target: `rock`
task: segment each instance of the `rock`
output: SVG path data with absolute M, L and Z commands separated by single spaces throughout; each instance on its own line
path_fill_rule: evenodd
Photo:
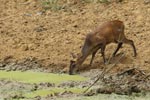
M 149 4 L 150 2 L 150 0 L 144 0 L 144 4 Z
M 42 12 L 37 12 L 36 15 L 42 15 L 44 13 Z
M 41 100 L 41 96 L 37 96 L 33 99 L 36 100 Z
M 40 83 L 39 85 L 43 87 L 54 87 L 55 85 L 55 84 L 47 82 L 48 83 Z
M 39 26 L 33 29 L 35 30 L 33 31 L 40 32 L 47 30 L 47 29 L 43 27 L 45 26 Z
M 23 51 L 27 51 L 29 49 L 27 45 L 22 45 L 21 48 Z
M 33 44 L 28 44 L 28 46 L 27 46 L 29 50 L 35 50 L 36 48 L 37 47 Z
M 5 64 L 0 63 L 0 67 L 5 67 Z
M 64 95 L 69 94 L 73 94 L 73 92 L 69 91 L 65 91 L 59 94 L 60 95 Z
M 38 85 L 36 84 L 35 83 L 31 90 L 32 91 L 36 91 L 38 89 Z
M 13 56 L 11 55 L 9 55 L 3 58 L 3 62 L 7 62 L 9 60 L 13 58 Z
M 29 13 L 26 13 L 23 15 L 31 17 L 33 15 Z

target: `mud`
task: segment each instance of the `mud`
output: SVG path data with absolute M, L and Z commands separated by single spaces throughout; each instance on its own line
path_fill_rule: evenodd
M 56 100 L 60 98 L 62 99 L 66 99 L 72 97 L 84 97 L 95 96 L 101 94 L 107 94 L 112 95 L 112 93 L 114 93 L 118 95 L 123 95 L 121 96 L 127 95 L 132 96 L 132 95 L 136 96 L 135 94 L 143 96 L 142 94 L 146 94 L 150 92 L 150 75 L 141 70 L 140 70 L 136 68 L 127 68 L 118 73 L 114 74 L 115 73 L 105 73 L 104 77 L 102 78 L 95 84 L 85 93 L 84 92 L 98 77 L 98 75 L 101 75 L 102 71 L 99 69 L 92 69 L 88 72 L 84 72 L 80 75 L 88 78 L 88 80 L 84 81 L 69 81 L 61 82 L 56 84 L 51 82 L 47 82 L 43 80 L 43 82 L 33 82 L 35 83 L 29 81 L 29 82 L 22 81 L 22 83 L 19 79 L 17 80 L 13 80 L 14 75 L 13 75 L 11 71 L 10 71 L 13 76 L 5 78 L 0 79 L 0 98 L 8 100 L 13 99 L 17 99 L 22 100 L 20 99 L 43 100 L 47 100 L 52 99 Z M 43 71 L 39 70 L 38 71 L 33 68 L 34 69 L 30 69 L 30 71 L 38 72 Z M 8 73 L 6 74 L 9 74 L 9 70 Z M 61 73 L 60 76 L 62 77 Z M 6 68 L 8 67 L 3 67 Z
M 18 73 L 18 71 L 12 71 L 6 72 L 3 74 L 9 74 L 9 76 L 1 74 L 3 73 L 4 72 L 2 70 L 0 73 L 1 75 L 0 80 L 0 99 L 4 99 L 8 100 L 19 99 L 19 100 L 23 99 L 27 100 L 26 99 L 32 100 L 35 98 L 39 97 L 42 99 L 46 97 L 50 98 L 49 99 L 54 97 L 56 98 L 62 95 L 68 94 L 73 95 L 80 93 L 83 91 L 83 88 L 78 86 L 77 83 L 78 85 L 82 79 L 82 81 L 86 80 L 81 78 L 81 80 L 79 76 L 77 77 L 73 77 L 71 76 L 69 80 L 69 74 L 68 77 L 64 76 L 61 74 L 60 74 L 56 76 L 54 74 L 52 75 L 46 74 L 39 72 L 30 73 L 26 71 L 27 72 L 22 72 Z M 47 78 L 50 77 L 54 80 L 44 80 L 44 78 Z M 42 80 L 32 82 L 34 79 L 39 80 L 37 79 L 41 79 Z M 21 76 L 21 80 L 18 76 L 15 75 L 19 75 Z M 70 86 L 69 87 L 67 82 L 70 82 Z M 29 78 L 30 77 L 32 77 L 35 76 L 33 79 Z M 55 77 L 58 80 L 54 81 Z M 28 77 L 27 81 L 25 78 L 25 77 Z M 22 73 L 23 73 L 25 74 L 23 75 Z M 64 78 L 64 80 L 61 79 Z M 28 76 L 31 75 L 33 76 Z M 71 80 L 73 81 L 68 81 Z M 75 82 L 76 84 L 74 84 Z M 3 76 L 5 77 L 2 77 Z M 36 77 L 37 76 L 39 77 Z

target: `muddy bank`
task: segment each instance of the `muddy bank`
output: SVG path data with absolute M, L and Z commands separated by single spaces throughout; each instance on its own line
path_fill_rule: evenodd
M 37 97 L 43 98 L 47 97 L 51 98 L 55 97 L 56 98 L 59 96 L 64 95 L 70 93 L 70 95 L 74 95 L 80 93 L 84 90 L 84 88 L 74 84 L 74 83 L 78 84 L 76 83 L 80 84 L 80 82 L 87 80 L 87 79 L 80 76 L 72 76 L 61 74 L 55 74 L 39 72 L 25 71 L 26 72 L 12 71 L 0 71 L 0 98 L 3 99 L 9 100 L 12 99 L 33 99 Z M 69 86 L 68 82 L 71 83 L 73 83 Z
M 20 72 L 17 71 L 18 69 L 7 70 L 8 67 L 3 67 L 3 72 L 1 69 L 0 75 L 1 73 L 0 80 L 0 88 L 1 88 L 0 92 L 0 96 L 1 98 L 5 98 L 6 100 L 13 99 L 35 99 L 40 98 L 41 100 L 45 100 L 52 99 L 56 100 L 59 98 L 69 98 L 73 96 L 78 97 L 85 97 L 90 98 L 87 96 L 95 96 L 99 94 L 107 94 L 112 95 L 110 94 L 114 93 L 118 95 L 126 95 L 128 96 L 137 93 L 141 94 L 142 93 L 146 93 L 150 92 L 150 75 L 142 70 L 135 68 L 128 68 L 121 71 L 115 74 L 113 73 L 106 73 L 103 78 L 102 78 L 94 85 L 90 88 L 90 90 L 85 93 L 82 93 L 97 79 L 97 75 L 100 75 L 103 71 L 99 69 L 93 69 L 87 72 L 83 72 L 79 75 L 84 77 L 88 79 L 87 80 L 79 81 L 75 80 L 75 75 L 71 76 L 67 75 L 68 76 L 61 74 L 51 75 L 51 73 L 47 72 L 41 72 L 45 70 L 35 70 L 34 67 L 24 71 L 20 70 Z M 67 80 L 65 81 L 61 79 L 70 79 L 66 77 L 70 77 L 71 80 Z M 13 68 L 17 65 L 8 65 Z M 21 78 L 15 78 L 19 76 L 21 76 Z M 53 81 L 56 80 L 56 83 Z M 58 76 L 59 78 L 55 77 Z M 1 74 L 4 73 L 4 75 Z

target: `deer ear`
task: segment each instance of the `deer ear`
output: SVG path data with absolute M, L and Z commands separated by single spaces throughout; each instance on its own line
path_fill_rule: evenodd
M 75 59 L 77 58 L 77 55 L 76 55 L 72 52 L 70 53 L 72 58 Z

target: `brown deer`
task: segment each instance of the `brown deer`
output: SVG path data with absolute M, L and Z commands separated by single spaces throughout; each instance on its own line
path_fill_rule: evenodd
M 76 68 L 77 71 L 78 69 L 85 60 L 91 53 L 92 55 L 92 59 L 91 57 L 90 65 L 91 65 L 95 56 L 96 52 L 100 49 L 101 49 L 101 53 L 105 64 L 106 61 L 105 56 L 105 48 L 107 44 L 112 43 L 117 43 L 118 45 L 116 49 L 113 54 L 114 57 L 122 45 L 123 43 L 131 45 L 133 49 L 134 53 L 134 57 L 136 57 L 137 54 L 135 46 L 133 41 L 126 38 L 125 34 L 124 33 L 124 27 L 125 27 L 122 21 L 116 20 L 113 21 L 109 21 L 105 23 L 104 23 L 99 27 L 92 32 L 88 34 L 87 34 L 81 53 L 81 55 L 79 55 L 76 61 L 71 60 L 70 63 L 69 72 L 70 76 Z

